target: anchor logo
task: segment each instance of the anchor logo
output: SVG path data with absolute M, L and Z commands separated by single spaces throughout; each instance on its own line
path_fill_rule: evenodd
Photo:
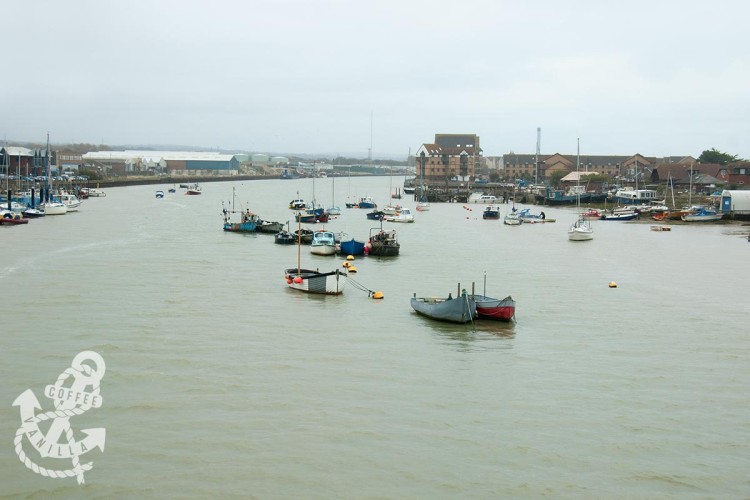
M 15 451 L 22 463 L 32 471 L 46 477 L 57 478 L 76 477 L 79 485 L 84 483 L 84 472 L 93 469 L 93 462 L 81 464 L 79 457 L 96 448 L 104 452 L 105 428 L 83 429 L 79 430 L 86 436 L 77 441 L 70 423 L 70 417 L 78 416 L 93 408 L 101 407 L 103 400 L 100 394 L 100 382 L 105 372 L 105 364 L 103 359 L 98 353 L 91 351 L 84 351 L 75 356 L 70 367 L 60 374 L 55 384 L 46 386 L 44 395 L 54 401 L 55 410 L 41 413 L 36 412 L 43 409 L 33 391 L 27 388 L 12 404 L 20 409 L 21 424 L 16 433 L 14 441 Z M 23 450 L 24 436 L 42 458 L 71 459 L 72 467 L 68 469 L 49 469 L 34 463 Z M 52 420 L 45 434 L 39 427 L 39 423 Z M 63 385 L 71 376 L 73 380 L 69 386 Z

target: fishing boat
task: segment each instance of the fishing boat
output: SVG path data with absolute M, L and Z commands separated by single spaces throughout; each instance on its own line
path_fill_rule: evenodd
M 334 233 L 330 231 L 315 231 L 313 235 L 311 243 L 310 252 L 316 255 L 334 255 L 335 253 L 336 246 Z
M 202 188 L 196 183 L 191 185 L 187 188 L 187 189 L 185 193 L 187 195 L 198 195 L 202 194 Z
M 157 190 L 155 193 L 155 198 L 159 199 L 164 198 L 165 194 L 164 191 L 160 190 Z
M 519 218 L 525 223 L 551 223 L 556 222 L 556 219 L 551 219 L 547 218 L 545 213 L 542 211 L 538 214 L 531 214 L 529 208 L 524 208 L 519 213 Z
M 484 210 L 482 215 L 483 219 L 500 219 L 500 208 L 496 205 L 487 205 Z
M 231 219 L 232 214 L 238 212 L 225 209 L 223 211 L 224 219 L 223 230 L 231 232 L 254 233 L 257 231 L 258 216 L 248 211 L 243 212 L 239 211 L 241 219 L 240 222 L 232 222 Z
M 690 214 L 681 215 L 681 219 L 686 222 L 702 222 L 717 221 L 722 219 L 724 215 L 722 212 L 718 212 L 715 210 L 703 207 Z
M 580 175 L 578 175 L 577 185 L 579 187 L 576 191 L 576 210 L 577 218 L 569 228 L 568 231 L 568 239 L 571 241 L 588 241 L 593 239 L 593 228 L 588 217 L 586 217 L 581 213 L 580 204 L 581 200 L 580 179 Z M 576 172 L 579 172 L 580 160 L 580 141 L 577 139 L 577 151 Z
M 223 230 L 229 232 L 252 233 L 256 232 L 258 224 L 260 220 L 259 217 L 248 209 L 244 210 L 235 210 L 235 187 L 232 190 L 232 200 L 230 208 L 224 207 L 222 201 L 223 226 Z M 240 221 L 235 223 L 232 219 L 238 215 L 239 213 Z
M 377 208 L 377 205 L 371 197 L 362 197 L 357 203 L 357 207 L 361 209 L 373 209 Z
M 370 237 L 365 247 L 365 253 L 375 256 L 397 256 L 400 251 L 400 244 L 397 239 L 395 230 L 387 231 L 382 230 L 382 228 L 373 228 L 370 232 Z M 376 231 L 374 235 L 372 231 Z
M 394 215 L 388 215 L 384 217 L 384 220 L 388 222 L 408 223 L 412 223 L 415 221 L 414 216 L 409 208 L 402 208 L 401 211 Z
M 297 198 L 290 201 L 289 205 L 289 209 L 296 210 L 301 210 L 306 209 L 306 204 L 303 199 L 301 199 Z
M 436 320 L 457 323 L 466 323 L 473 320 L 477 314 L 476 304 L 473 298 L 464 290 L 454 299 L 449 292 L 448 298 L 430 297 L 418 298 L 415 292 L 411 300 L 411 306 L 416 312 L 420 314 Z

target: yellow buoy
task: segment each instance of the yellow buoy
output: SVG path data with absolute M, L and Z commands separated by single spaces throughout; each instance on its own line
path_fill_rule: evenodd
M 383 299 L 384 297 L 382 292 L 378 291 L 377 291 L 373 293 L 372 298 L 375 299 Z
M 347 260 L 352 261 L 350 260 L 355 260 L 354 256 L 352 255 L 348 255 L 347 258 Z
M 356 266 L 352 265 L 348 265 L 350 266 L 347 266 L 348 272 L 352 273 L 356 273 L 357 271 L 357 270 Z
M 617 288 L 617 283 L 613 281 L 612 281 L 610 282 L 609 282 L 608 286 L 611 288 Z
M 346 261 L 342 263 L 342 267 L 348 268 L 351 264 L 347 261 Z

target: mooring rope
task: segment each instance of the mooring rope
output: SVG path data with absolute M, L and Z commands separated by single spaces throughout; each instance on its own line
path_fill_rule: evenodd
M 353 278 L 351 276 L 347 275 L 347 280 L 356 288 L 364 292 L 368 293 L 368 296 L 372 296 L 375 292 L 376 291 L 371 290 L 364 285 L 357 281 Z

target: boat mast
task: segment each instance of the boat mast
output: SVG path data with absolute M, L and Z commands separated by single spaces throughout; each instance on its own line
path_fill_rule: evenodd
M 299 210 L 297 210 L 298 228 L 298 272 L 298 276 L 301 275 L 301 216 Z
M 539 160 L 538 160 L 540 153 L 541 130 L 540 126 L 537 130 L 536 154 L 535 155 L 535 184 L 538 184 L 538 173 Z

